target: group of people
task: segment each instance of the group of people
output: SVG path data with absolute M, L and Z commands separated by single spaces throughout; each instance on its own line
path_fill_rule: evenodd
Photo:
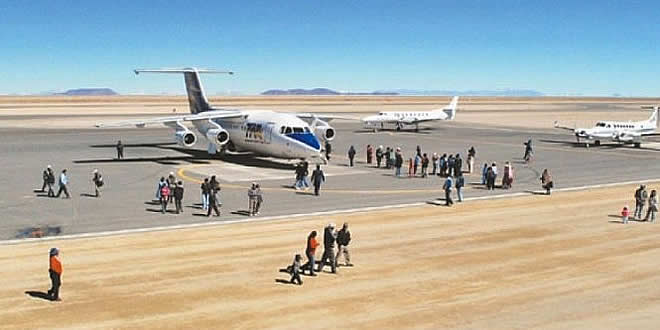
M 309 189 L 310 185 L 307 178 L 309 174 L 309 164 L 305 159 L 295 165 L 295 182 L 293 186 L 297 191 L 301 189 L 305 190 Z M 311 174 L 311 183 L 314 187 L 314 195 L 319 197 L 321 185 L 326 181 L 324 172 L 321 168 L 320 164 L 317 164 L 315 170 Z
M 646 185 L 642 184 L 634 193 L 635 205 L 635 209 L 633 217 L 639 221 L 647 221 L 654 222 L 658 211 L 658 199 L 656 190 L 651 190 L 650 195 L 646 189 Z M 628 223 L 629 211 L 628 207 L 627 205 L 623 207 L 622 213 L 623 223 Z M 647 207 L 646 215 L 643 217 L 645 207 Z
M 48 197 L 52 197 L 59 198 L 63 193 L 65 198 L 71 198 L 69 190 L 69 177 L 67 169 L 63 169 L 57 179 L 58 189 L 57 193 L 55 193 L 54 188 L 56 180 L 55 174 L 52 165 L 47 165 L 46 169 L 43 170 L 42 175 L 43 184 L 39 192 L 46 193 Z M 100 197 L 100 192 L 104 184 L 103 176 L 98 169 L 93 169 L 91 181 L 93 186 L 94 193 L 93 197 Z
M 182 203 L 184 195 L 184 190 L 183 181 L 176 179 L 173 172 L 170 172 L 167 178 L 161 177 L 158 183 L 156 191 L 156 199 L 160 201 L 161 207 L 161 211 L 163 214 L 167 212 L 167 206 L 174 201 L 175 209 L 175 214 L 183 213 Z
M 323 229 L 323 244 L 324 250 L 318 268 L 316 265 L 316 250 L 320 245 L 317 238 L 317 231 L 313 231 L 308 235 L 306 244 L 305 253 L 308 261 L 303 266 L 301 254 L 296 254 L 292 264 L 289 268 L 291 275 L 290 282 L 295 284 L 302 285 L 302 281 L 300 275 L 309 270 L 309 276 L 316 276 L 316 272 L 321 272 L 328 264 L 331 268 L 331 272 L 336 273 L 339 259 L 343 254 L 345 262 L 344 266 L 351 267 L 354 265 L 350 262 L 350 252 L 348 247 L 351 241 L 351 233 L 349 229 L 348 223 L 344 223 L 340 230 L 336 231 L 334 223 L 330 223 Z

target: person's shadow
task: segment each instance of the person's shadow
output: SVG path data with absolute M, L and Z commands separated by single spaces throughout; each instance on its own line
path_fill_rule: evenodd
M 25 294 L 30 296 L 31 297 L 36 298 L 40 298 L 46 300 L 52 301 L 53 300 L 47 293 L 39 291 L 25 291 Z

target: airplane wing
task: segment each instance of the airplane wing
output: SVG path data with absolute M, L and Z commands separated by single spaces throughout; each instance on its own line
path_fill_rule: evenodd
M 575 132 L 575 128 L 567 127 L 568 126 L 563 126 L 558 123 L 558 121 L 555 121 L 554 124 L 554 128 L 558 129 L 569 130 L 567 131 Z
M 294 113 L 294 115 L 301 119 L 306 120 L 312 120 L 315 118 L 317 118 L 323 121 L 328 122 L 329 122 L 334 119 L 347 120 L 360 120 L 358 119 L 353 117 L 345 116 L 330 114 L 323 114 L 303 113 Z
M 209 111 L 196 114 L 164 117 L 132 120 L 107 124 L 101 123 L 95 125 L 96 127 L 101 128 L 121 127 L 134 126 L 142 128 L 148 125 L 157 124 L 163 124 L 165 125 L 173 123 L 187 121 L 191 122 L 195 121 L 225 118 L 237 118 L 245 115 L 239 111 Z

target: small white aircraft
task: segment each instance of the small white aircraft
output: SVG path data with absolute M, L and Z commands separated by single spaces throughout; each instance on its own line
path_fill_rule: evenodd
M 593 128 L 572 128 L 560 125 L 556 120 L 553 127 L 557 128 L 572 131 L 576 137 L 578 143 L 581 143 L 580 139 L 586 140 L 585 145 L 587 148 L 592 141 L 597 146 L 601 145 L 601 140 L 609 140 L 623 144 L 633 144 L 635 148 L 640 148 L 643 136 L 649 136 L 660 135 L 655 132 L 658 126 L 658 112 L 659 106 L 642 106 L 641 109 L 654 109 L 652 114 L 646 121 L 629 121 L 625 122 L 617 121 L 598 121 Z
M 335 129 L 328 124 L 330 120 L 338 117 L 324 115 L 283 113 L 270 110 L 255 110 L 245 111 L 237 109 L 223 109 L 210 107 L 199 77 L 199 73 L 220 73 L 233 74 L 233 72 L 185 68 L 181 69 L 134 69 L 135 74 L 144 73 L 180 73 L 184 75 L 190 110 L 190 114 L 95 125 L 99 127 L 116 127 L 129 126 L 144 127 L 151 124 L 163 124 L 175 129 L 174 138 L 179 145 L 188 148 L 193 147 L 198 140 L 197 135 L 183 123 L 192 123 L 196 131 L 208 141 L 208 154 L 214 154 L 228 150 L 234 152 L 247 152 L 259 155 L 285 159 L 307 159 L 315 163 L 326 162 L 321 156 L 321 141 L 332 141 L 335 137 Z
M 415 125 L 415 131 L 418 131 L 419 127 L 419 123 L 442 120 L 447 120 L 452 121 L 455 117 L 459 96 L 454 96 L 449 104 L 442 108 L 429 111 L 407 111 L 403 112 L 399 111 L 387 112 L 381 112 L 377 115 L 368 116 L 361 119 L 365 128 L 369 128 L 374 130 L 374 132 L 385 127 L 385 124 L 394 124 L 397 131 L 400 131 L 404 125 Z

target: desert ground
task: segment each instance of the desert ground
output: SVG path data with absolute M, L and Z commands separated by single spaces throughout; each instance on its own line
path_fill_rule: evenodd
M 425 149 L 464 150 L 473 142 L 479 148 L 478 160 L 515 160 L 521 152 L 521 141 L 532 134 L 539 139 L 537 163 L 527 167 L 514 161 L 517 170 L 516 197 L 492 198 L 476 185 L 466 192 L 479 197 L 451 208 L 429 204 L 359 212 L 289 218 L 277 213 L 277 220 L 255 218 L 244 222 L 208 223 L 192 218 L 167 217 L 167 223 L 144 211 L 143 190 L 151 197 L 152 182 L 163 173 L 185 169 L 193 176 L 195 154 L 183 157 L 181 149 L 138 146 L 129 150 L 134 162 L 114 162 L 103 147 L 121 133 L 129 142 L 158 144 L 169 137 L 167 129 L 100 132 L 90 129 L 95 123 L 144 117 L 187 113 L 187 105 L 184 97 L 46 97 L 0 97 L 0 129 L 7 134 L 3 141 L 5 176 L 0 178 L 0 205 L 11 223 L 26 218 L 71 217 L 86 230 L 116 230 L 115 226 L 171 225 L 186 221 L 196 227 L 81 238 L 57 238 L 0 242 L 3 284 L 0 288 L 0 328 L 280 328 L 450 328 L 479 329 L 656 328 L 660 321 L 659 224 L 634 221 L 625 226 L 618 215 L 624 205 L 633 203 L 634 184 L 558 191 L 547 197 L 529 190 L 538 187 L 538 170 L 550 165 L 561 187 L 654 179 L 657 141 L 642 149 L 608 147 L 585 150 L 572 144 L 573 139 L 552 131 L 553 121 L 584 126 L 605 119 L 644 119 L 650 114 L 638 107 L 660 103 L 660 99 L 554 98 L 461 98 L 456 122 L 419 133 L 361 132 L 358 123 L 337 122 L 341 135 L 334 144 L 344 151 L 351 142 L 403 144 L 408 152 L 421 143 Z M 283 180 L 264 181 L 269 200 L 302 213 L 296 203 L 309 203 L 322 210 L 363 204 L 368 206 L 427 201 L 438 196 L 438 181 L 425 181 L 423 188 L 413 180 L 389 181 L 388 176 L 360 163 L 356 172 L 334 177 L 322 202 L 311 202 L 282 186 Z M 217 97 L 210 103 L 239 108 L 341 113 L 359 117 L 365 113 L 389 110 L 429 109 L 446 104 L 450 97 Z M 302 287 L 284 283 L 290 277 L 282 271 L 297 253 L 303 254 L 308 232 L 348 221 L 354 238 L 351 247 L 353 267 L 340 267 L 337 275 L 324 272 L 317 277 L 304 276 Z M 99 165 L 113 178 L 125 177 L 103 195 L 115 201 L 137 200 L 139 208 L 113 205 L 76 196 L 88 184 L 82 178 L 72 184 L 77 190 L 72 203 L 33 196 L 34 176 L 50 160 L 82 177 Z M 64 266 L 62 302 L 51 302 L 38 297 L 49 288 L 47 254 L 53 246 L 60 248 Z M 401 197 L 383 194 L 382 200 L 350 191 L 351 181 L 373 190 L 420 190 Z M 107 218 L 89 215 L 98 207 Z M 214 166 L 225 161 L 200 159 Z M 660 188 L 660 181 L 651 181 L 650 189 Z
M 568 125 L 591 126 L 597 120 L 640 120 L 648 117 L 648 111 L 641 111 L 639 106 L 660 104 L 660 98 L 589 98 L 555 97 L 523 98 L 497 97 L 460 97 L 457 121 L 471 124 L 523 128 L 548 129 L 557 121 Z M 126 119 L 189 113 L 186 97 L 128 96 L 82 97 L 17 97 L 5 96 L 0 98 L 0 127 L 40 128 L 46 126 L 53 128 L 90 128 L 99 122 L 112 122 Z M 264 109 L 297 112 L 338 113 L 351 113 L 356 119 L 368 113 L 377 113 L 381 111 L 404 111 L 429 110 L 443 106 L 449 102 L 450 97 L 370 96 L 231 96 L 210 98 L 210 103 L 218 107 L 249 109 Z
M 621 187 L 469 202 L 452 208 L 425 206 L 337 216 L 239 224 L 108 237 L 54 241 L 0 247 L 4 281 L 0 293 L 2 327 L 13 328 L 301 328 L 464 328 L 481 329 L 656 328 L 660 320 L 658 261 L 660 257 L 659 225 L 633 221 L 623 226 L 617 215 L 635 186 Z M 303 286 L 279 283 L 289 277 L 278 270 L 287 266 L 295 253 L 302 253 L 308 232 L 320 229 L 328 222 L 349 222 L 354 239 L 351 245 L 354 267 L 340 267 L 336 275 L 325 272 L 316 277 L 303 276 Z M 60 247 L 64 266 L 62 302 L 56 303 L 25 295 L 25 290 L 47 291 L 47 250 L 52 246 Z

